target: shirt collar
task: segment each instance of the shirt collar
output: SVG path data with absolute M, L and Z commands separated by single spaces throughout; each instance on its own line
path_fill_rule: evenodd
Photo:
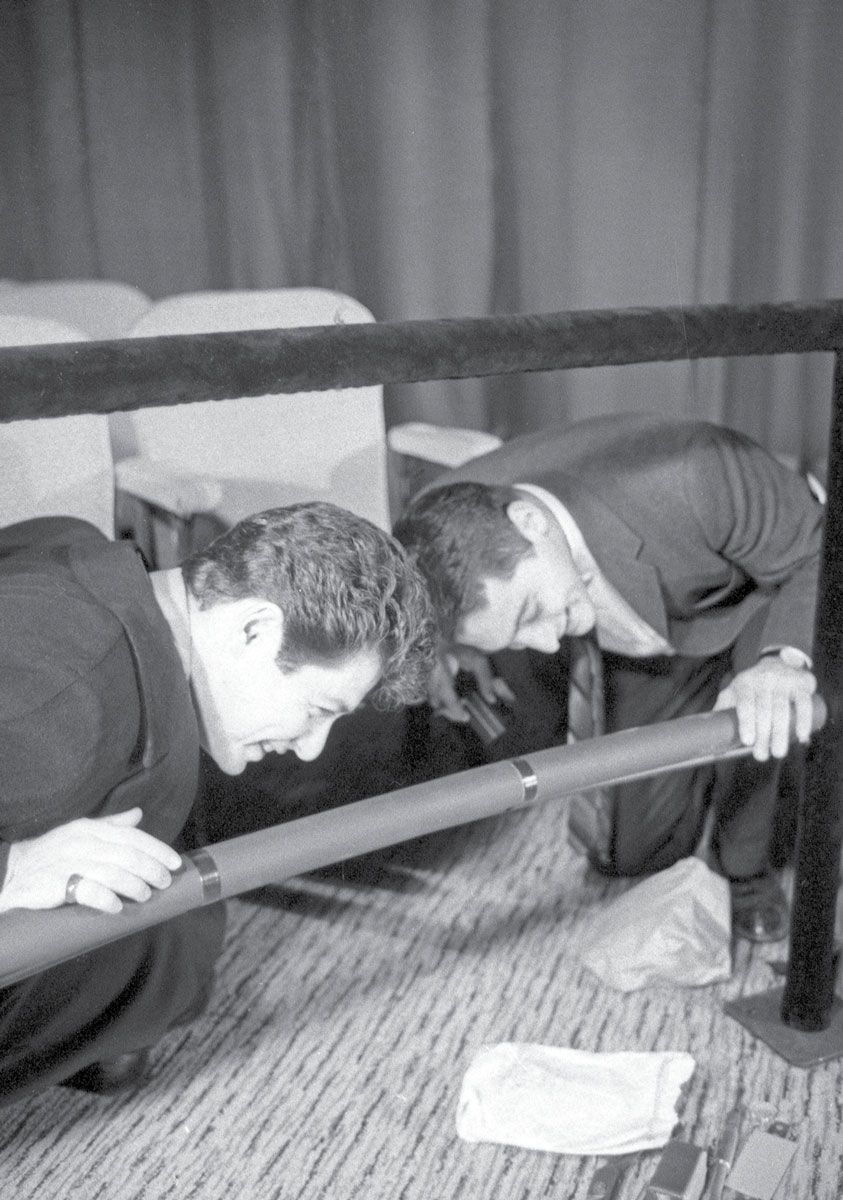
M 548 508 L 561 527 L 569 544 L 574 561 L 579 572 L 593 570 L 596 564 L 594 557 L 589 549 L 579 528 L 568 510 L 557 497 L 545 489 L 533 484 L 517 483 L 513 485 L 517 490 L 532 494 Z
M 187 678 L 190 679 L 191 669 L 192 647 L 186 583 L 179 567 L 153 571 L 149 576 L 157 602 L 168 624 Z

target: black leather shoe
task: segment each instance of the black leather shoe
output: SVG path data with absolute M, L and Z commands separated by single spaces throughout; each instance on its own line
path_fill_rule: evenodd
M 149 1050 L 145 1049 L 117 1056 L 113 1059 L 91 1064 L 64 1081 L 62 1086 L 95 1094 L 111 1094 L 126 1090 L 139 1083 L 146 1074 L 149 1061 Z
M 756 943 L 776 942 L 785 938 L 789 930 L 789 906 L 783 891 L 775 875 L 770 869 L 759 875 L 744 879 L 729 880 L 732 906 L 732 931 L 735 936 Z

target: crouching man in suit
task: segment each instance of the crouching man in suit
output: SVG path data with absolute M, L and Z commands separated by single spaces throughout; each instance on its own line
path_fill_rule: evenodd
M 313 760 L 320 753 L 334 721 L 366 700 L 399 706 L 423 696 L 434 657 L 432 614 L 426 588 L 399 544 L 368 522 L 330 504 L 306 504 L 264 512 L 241 522 L 179 568 L 147 574 L 138 552 L 126 542 L 113 543 L 84 522 L 68 518 L 36 519 L 0 530 L 0 914 L 15 908 L 48 909 L 72 902 L 111 913 L 167 887 L 184 851 L 202 841 L 203 814 L 196 809 L 201 747 L 231 776 L 273 751 Z M 208 1001 L 223 933 L 224 905 L 216 903 L 136 933 L 0 991 L 0 1102 L 8 1102 L 58 1083 L 101 1092 L 132 1082 L 142 1073 L 148 1050 L 168 1029 L 197 1017 Z
M 413 499 L 395 530 L 426 576 L 452 656 L 529 648 L 551 655 L 591 643 L 602 664 L 606 732 L 730 706 L 737 710 L 740 737 L 752 756 L 625 784 L 615 789 L 602 839 L 591 841 L 590 860 L 599 870 L 628 877 L 658 871 L 695 852 L 713 804 L 712 865 L 731 881 L 734 931 L 754 941 L 775 941 L 787 934 L 787 904 L 769 857 L 780 770 L 793 730 L 800 743 L 809 740 L 815 682 L 810 659 L 823 510 L 806 482 L 745 436 L 709 423 L 667 421 L 651 416 L 617 416 L 589 420 L 519 438 L 444 475 Z M 459 702 L 439 675 L 440 707 L 458 713 Z

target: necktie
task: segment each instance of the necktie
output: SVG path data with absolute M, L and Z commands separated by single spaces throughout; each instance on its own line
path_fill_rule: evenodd
M 589 737 L 599 736 L 604 732 L 605 722 L 602 660 L 600 650 L 593 636 L 569 639 L 568 725 L 567 742 L 573 744 Z M 608 789 L 596 788 L 583 793 L 576 793 L 568 798 L 568 841 L 576 851 L 587 855 L 591 863 L 599 869 L 610 870 L 613 826 L 613 805 Z

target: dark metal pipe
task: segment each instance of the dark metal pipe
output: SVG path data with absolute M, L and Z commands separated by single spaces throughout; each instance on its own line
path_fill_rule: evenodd
M 828 720 L 808 748 L 801 800 L 788 973 L 782 1001 L 782 1019 L 790 1027 L 811 1032 L 829 1027 L 834 996 L 834 939 L 837 895 L 843 837 L 843 355 L 836 354 L 828 461 L 827 500 L 818 590 L 813 651 L 814 668 L 820 691 L 828 703 Z
M 357 802 L 213 845 L 188 856 L 171 886 L 144 903 L 126 902 L 121 913 L 109 915 L 73 906 L 44 911 L 13 910 L 0 917 L 0 986 L 6 986 L 92 949 L 206 904 L 410 839 L 532 804 L 610 785 L 748 753 L 738 738 L 735 713 L 728 709 L 619 732 L 567 746 L 540 751 L 523 758 L 491 764 Z M 825 707 L 818 697 L 814 706 L 815 729 L 824 721 Z
M 197 401 L 442 379 L 456 379 L 595 366 L 726 356 L 831 351 L 843 347 L 843 300 L 832 300 L 810 304 L 719 305 L 652 309 L 599 310 L 199 334 L 0 349 L 1 421 L 85 412 L 101 413 Z

